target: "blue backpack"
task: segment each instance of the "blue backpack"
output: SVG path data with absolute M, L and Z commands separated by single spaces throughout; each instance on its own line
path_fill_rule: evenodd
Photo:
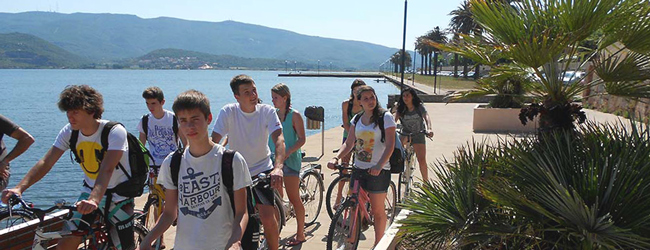
M 395 139 L 395 143 L 393 152 L 390 157 L 389 164 L 390 162 L 390 169 L 391 173 L 398 174 L 403 172 L 405 167 L 404 163 L 405 155 L 405 151 L 396 131 Z M 381 142 L 384 143 L 385 141 L 384 114 L 388 111 L 384 111 L 381 118 L 379 121 L 378 125 L 380 129 L 381 133 Z M 356 126 L 357 122 L 360 120 L 362 113 L 355 116 L 353 122 Z

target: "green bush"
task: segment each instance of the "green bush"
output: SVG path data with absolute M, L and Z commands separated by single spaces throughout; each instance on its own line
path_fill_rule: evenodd
M 445 160 L 435 164 L 437 181 L 425 185 L 405 207 L 413 211 L 412 215 L 402 221 L 405 236 L 436 248 L 490 249 L 650 249 L 650 151 L 650 132 L 646 127 L 636 124 L 627 127 L 622 124 L 615 126 L 589 123 L 573 131 L 559 131 L 541 135 L 537 138 L 526 138 L 503 141 L 493 148 L 482 142 L 458 149 L 452 162 Z

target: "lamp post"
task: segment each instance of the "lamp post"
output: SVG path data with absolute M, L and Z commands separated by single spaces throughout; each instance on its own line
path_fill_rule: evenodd
M 297 61 L 294 61 L 294 71 L 297 71 Z
M 402 56 L 401 61 L 401 75 L 400 88 L 401 86 L 400 92 L 400 94 L 404 87 L 404 80 L 405 60 L 405 53 L 406 53 L 405 49 L 406 29 L 407 8 L 407 0 L 405 0 L 404 5 L 404 22 L 403 35 L 403 39 L 401 55 Z
M 320 72 L 320 60 L 316 61 L 318 62 L 317 71 L 318 76 Z
M 288 62 L 289 61 L 285 60 L 285 72 L 288 72 Z
M 329 71 L 332 72 L 332 62 L 330 62 L 329 65 Z

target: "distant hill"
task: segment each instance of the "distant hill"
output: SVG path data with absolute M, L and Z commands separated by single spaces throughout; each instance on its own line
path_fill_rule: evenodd
M 77 67 L 86 62 L 86 60 L 63 49 L 33 35 L 18 33 L 11 33 L 7 34 L 0 34 L 0 68 L 52 68 Z
M 165 17 L 149 19 L 143 19 L 133 15 L 111 14 L 63 14 L 47 12 L 26 12 L 24 13 L 0 13 L 0 33 L 19 32 L 35 35 L 71 52 L 96 61 L 104 61 L 137 57 L 158 49 L 174 48 L 218 55 L 227 54 L 240 57 L 253 58 L 264 58 L 302 62 L 307 64 L 316 65 L 319 59 L 322 67 L 331 63 L 334 69 L 375 69 L 398 49 L 364 42 L 335 39 L 304 35 L 289 31 L 231 21 L 213 22 L 190 21 Z
M 215 55 L 192 51 L 176 49 L 159 49 L 151 52 L 143 56 L 125 62 L 125 67 L 136 66 L 140 68 L 159 69 L 198 69 L 202 67 L 210 69 L 221 69 L 238 68 L 259 69 L 284 70 L 286 61 L 274 59 L 254 58 L 247 58 L 228 55 Z M 300 67 L 306 66 L 301 64 Z

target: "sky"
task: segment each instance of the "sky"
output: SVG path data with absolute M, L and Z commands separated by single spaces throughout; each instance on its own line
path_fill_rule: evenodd
M 294 0 L 194 0 L 190 1 L 154 0 L 98 0 L 90 1 L 68 0 L 0 0 L 0 12 L 14 13 L 32 11 L 48 11 L 62 13 L 99 13 L 132 14 L 142 18 L 171 17 L 189 20 L 217 22 L 229 20 L 287 30 L 307 35 L 368 42 L 394 48 L 402 48 L 403 17 L 405 0 L 330 0 L 326 1 Z M 423 35 L 436 26 L 446 30 L 450 20 L 449 12 L 457 8 L 463 0 L 408 0 L 406 46 L 407 50 L 413 50 L 416 37 Z

